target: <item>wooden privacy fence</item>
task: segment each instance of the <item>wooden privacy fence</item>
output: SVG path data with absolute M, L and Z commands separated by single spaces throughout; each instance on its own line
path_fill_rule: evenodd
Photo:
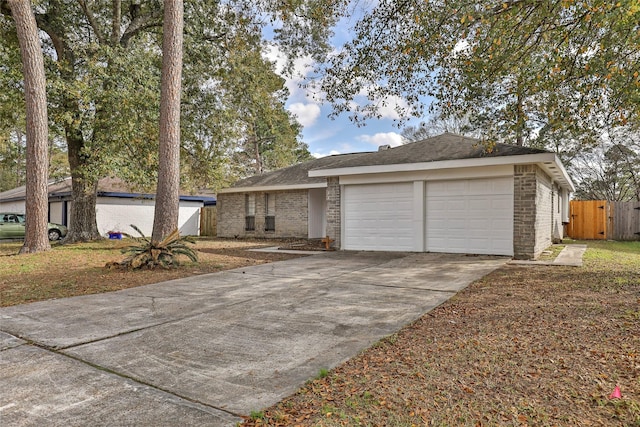
M 570 201 L 570 220 L 566 230 L 569 237 L 577 239 L 595 240 L 599 239 L 620 240 L 640 240 L 640 202 L 611 202 L 600 200 L 593 200 L 589 201 Z
M 611 210 L 610 214 L 612 219 L 612 230 L 610 239 L 615 240 L 640 240 L 640 202 L 611 202 Z
M 217 236 L 217 212 L 215 206 L 208 206 L 200 209 L 200 236 Z

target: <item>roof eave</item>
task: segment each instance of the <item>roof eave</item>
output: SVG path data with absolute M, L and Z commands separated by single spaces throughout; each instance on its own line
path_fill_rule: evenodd
M 309 177 L 322 177 L 385 173 L 419 171 L 470 167 L 527 164 L 538 164 L 558 182 L 573 193 L 575 188 L 563 165 L 555 153 L 537 153 L 512 156 L 503 156 L 449 160 L 415 163 L 403 163 L 380 165 L 373 165 L 309 170 Z
M 567 189 L 572 193 L 576 191 L 575 186 L 565 168 L 559 158 L 556 154 L 551 153 L 549 154 L 553 154 L 554 158 L 553 162 L 549 161 L 539 164 L 555 181 L 561 183 Z
M 277 185 L 257 186 L 235 187 L 227 188 L 219 190 L 217 194 L 234 193 L 259 192 L 277 191 L 296 190 L 310 189 L 317 188 L 327 188 L 327 182 L 320 182 L 319 183 L 297 184 L 281 184 Z

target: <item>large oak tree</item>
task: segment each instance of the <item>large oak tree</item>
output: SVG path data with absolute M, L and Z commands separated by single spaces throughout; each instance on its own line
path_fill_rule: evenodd
M 50 83 L 48 95 L 52 127 L 65 136 L 73 183 L 69 240 L 86 240 L 98 237 L 95 216 L 97 179 L 113 173 L 144 187 L 151 188 L 157 180 L 158 122 L 160 83 L 160 45 L 163 8 L 159 0 L 68 1 L 48 0 L 38 4 L 36 19 L 43 38 Z M 254 55 L 265 47 L 262 30 L 269 25 L 276 43 L 292 58 L 306 53 L 318 59 L 329 49 L 327 42 L 333 23 L 344 10 L 345 4 L 307 0 L 298 2 L 189 0 L 185 4 L 185 58 L 183 80 L 182 148 L 186 165 L 184 179 L 187 186 L 224 184 L 223 180 L 232 178 L 234 169 L 228 161 L 237 150 L 237 142 L 245 138 L 250 127 L 236 102 L 235 90 L 229 78 L 230 58 L 243 51 Z M 280 126 L 294 126 L 287 115 L 279 115 Z M 255 72 L 275 74 L 272 67 L 261 65 Z M 5 16 L 0 25 L 3 32 L 11 30 Z M 9 84 L 3 74 L 0 78 L 0 87 Z M 7 38 L 2 38 L 3 49 L 11 41 Z
M 634 0 L 492 0 L 481 2 L 465 0 L 430 1 L 416 0 L 382 0 L 356 24 L 354 39 L 343 46 L 324 70 L 327 75 L 323 86 L 337 113 L 350 110 L 357 121 L 375 115 L 383 99 L 396 95 L 409 102 L 400 114 L 420 116 L 426 112 L 424 101 L 430 96 L 435 99 L 431 107 L 444 116 L 467 116 L 488 138 L 522 144 L 548 144 L 570 135 L 585 141 L 595 141 L 602 127 L 640 122 L 640 4 Z M 353 98 L 364 93 L 370 100 L 361 104 L 353 111 Z

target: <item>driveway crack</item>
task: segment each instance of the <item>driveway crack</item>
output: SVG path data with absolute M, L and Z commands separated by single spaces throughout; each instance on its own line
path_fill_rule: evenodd
M 119 377 L 167 394 L 188 402 L 228 414 L 235 417 L 242 418 L 244 414 L 239 414 L 224 408 L 203 402 L 199 400 L 169 390 L 158 386 L 133 376 L 122 373 L 117 371 L 88 361 L 62 351 L 32 342 L 27 341 L 27 344 L 55 354 L 75 361 L 81 363 L 99 371 Z

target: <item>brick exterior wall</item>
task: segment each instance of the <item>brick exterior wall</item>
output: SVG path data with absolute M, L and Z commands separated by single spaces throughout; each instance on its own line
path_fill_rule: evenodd
M 244 236 L 245 218 L 245 193 L 223 193 L 217 195 L 217 200 L 216 204 L 217 210 L 217 236 L 222 237 L 227 237 Z
M 217 202 L 217 236 L 222 237 L 289 238 L 308 238 L 308 197 L 307 190 L 295 190 L 293 191 L 283 191 L 269 192 L 270 197 L 275 197 L 275 231 L 265 231 L 265 192 L 254 192 L 255 198 L 255 231 L 245 231 L 245 193 L 223 193 L 218 195 Z
M 557 186 L 552 183 L 550 177 L 536 165 L 515 165 L 514 170 L 514 259 L 536 259 L 542 251 L 552 244 L 552 237 L 556 232 L 560 218 L 560 214 L 555 214 L 554 197 L 557 197 Z M 562 225 L 560 221 L 558 232 L 561 236 Z
M 561 189 L 558 184 L 554 184 L 553 188 L 552 203 L 552 239 L 555 244 L 563 239 L 564 229 L 562 219 L 562 206 Z
M 341 249 L 341 190 L 338 177 L 329 177 L 327 180 L 327 190 L 326 192 L 327 202 L 326 223 L 327 221 L 326 229 L 327 235 L 334 240 L 333 246 L 337 249 Z
M 534 257 L 535 237 L 535 228 L 534 228 L 536 213 L 536 172 L 537 166 L 533 165 L 515 165 L 514 170 L 514 225 L 513 230 L 514 258 L 519 259 L 530 259 Z
M 542 251 L 552 245 L 553 216 L 553 196 L 552 191 L 553 185 L 549 176 L 544 173 L 540 168 L 536 167 L 536 220 L 535 225 L 536 235 L 534 251 L 534 258 L 538 257 Z

